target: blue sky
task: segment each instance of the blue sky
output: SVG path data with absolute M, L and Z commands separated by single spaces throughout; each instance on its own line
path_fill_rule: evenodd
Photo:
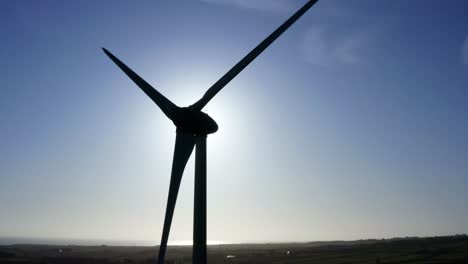
M 220 92 L 205 109 L 219 124 L 220 130 L 208 139 L 208 240 L 233 242 L 298 241 L 440 235 L 466 233 L 468 229 L 467 191 L 468 185 L 468 90 L 468 4 L 464 1 L 373 1 L 321 0 L 242 73 Z M 207 88 L 302 5 L 304 1 L 187 0 L 173 1 L 2 1 L 0 11 L 1 48 L 0 147 L 0 236 L 7 236 L 147 241 L 153 244 L 159 243 L 168 188 L 175 128 L 146 96 L 101 52 L 100 47 L 106 47 L 178 105 L 189 105 L 201 96 Z M 183 179 L 170 238 L 173 242 L 191 240 L 193 193 L 193 165 L 191 160 Z

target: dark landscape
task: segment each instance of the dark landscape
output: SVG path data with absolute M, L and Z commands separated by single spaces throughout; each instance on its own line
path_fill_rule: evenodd
M 468 263 L 468 235 L 463 235 L 423 238 L 401 238 L 374 240 L 340 241 L 278 244 L 241 244 L 213 245 L 208 247 L 208 263 L 219 263 L 368 263 L 429 263 L 433 264 L 452 263 Z M 27 245 L 19 245 L 0 246 L 0 263 L 155 263 L 157 254 L 157 247 L 143 247 L 135 246 L 131 247 L 119 246 L 87 246 Z M 167 263 L 192 263 L 192 251 L 191 246 L 169 246 L 167 253 Z

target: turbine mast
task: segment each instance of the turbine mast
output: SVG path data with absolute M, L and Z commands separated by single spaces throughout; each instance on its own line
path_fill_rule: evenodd
M 193 242 L 192 264 L 207 264 L 207 247 L 206 243 L 207 239 L 206 235 L 207 225 L 206 221 L 207 217 L 207 181 L 206 177 L 207 171 L 207 160 L 206 145 L 207 135 L 201 135 L 196 137 L 195 171 L 194 210 L 194 219 Z

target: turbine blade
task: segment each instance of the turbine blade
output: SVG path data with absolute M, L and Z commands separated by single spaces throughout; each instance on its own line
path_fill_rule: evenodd
M 189 107 L 193 108 L 191 109 L 201 110 L 216 94 L 234 78 L 245 68 L 259 55 L 272 43 L 283 33 L 295 22 L 311 7 L 319 0 L 310 0 L 301 8 L 293 15 L 272 33 L 257 46 L 215 83 L 211 86 L 199 101 Z
M 172 120 L 173 114 L 178 107 L 168 99 L 161 94 L 143 79 L 116 57 L 106 49 L 102 48 L 104 52 L 129 78 L 133 80 L 134 83 L 138 85 L 143 92 L 153 100 L 164 113 L 168 118 Z
M 169 191 L 162 235 L 159 251 L 158 264 L 163 264 L 167 245 L 168 238 L 178 193 L 181 180 L 186 164 L 193 150 L 195 142 L 195 137 L 191 134 L 177 133 L 176 138 L 173 160 L 172 168 Z

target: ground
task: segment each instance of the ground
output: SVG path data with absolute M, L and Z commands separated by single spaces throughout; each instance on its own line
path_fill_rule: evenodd
M 444 263 L 468 263 L 468 236 L 464 235 L 453 236 L 424 238 L 404 238 L 380 240 L 341 241 L 300 243 L 276 244 L 249 244 L 217 245 L 208 247 L 208 260 L 209 264 L 224 263 L 321 263 L 326 264 L 341 263 L 345 264 L 357 263 L 361 264 L 370 263 L 425 263 L 429 264 Z M 78 263 L 155 263 L 158 247 L 152 247 L 83 246 L 21 245 L 10 245 L 8 246 L 0 246 L 0 263 L 67 263 L 71 264 Z M 167 263 L 191 263 L 191 246 L 173 246 L 168 248 L 167 255 Z

